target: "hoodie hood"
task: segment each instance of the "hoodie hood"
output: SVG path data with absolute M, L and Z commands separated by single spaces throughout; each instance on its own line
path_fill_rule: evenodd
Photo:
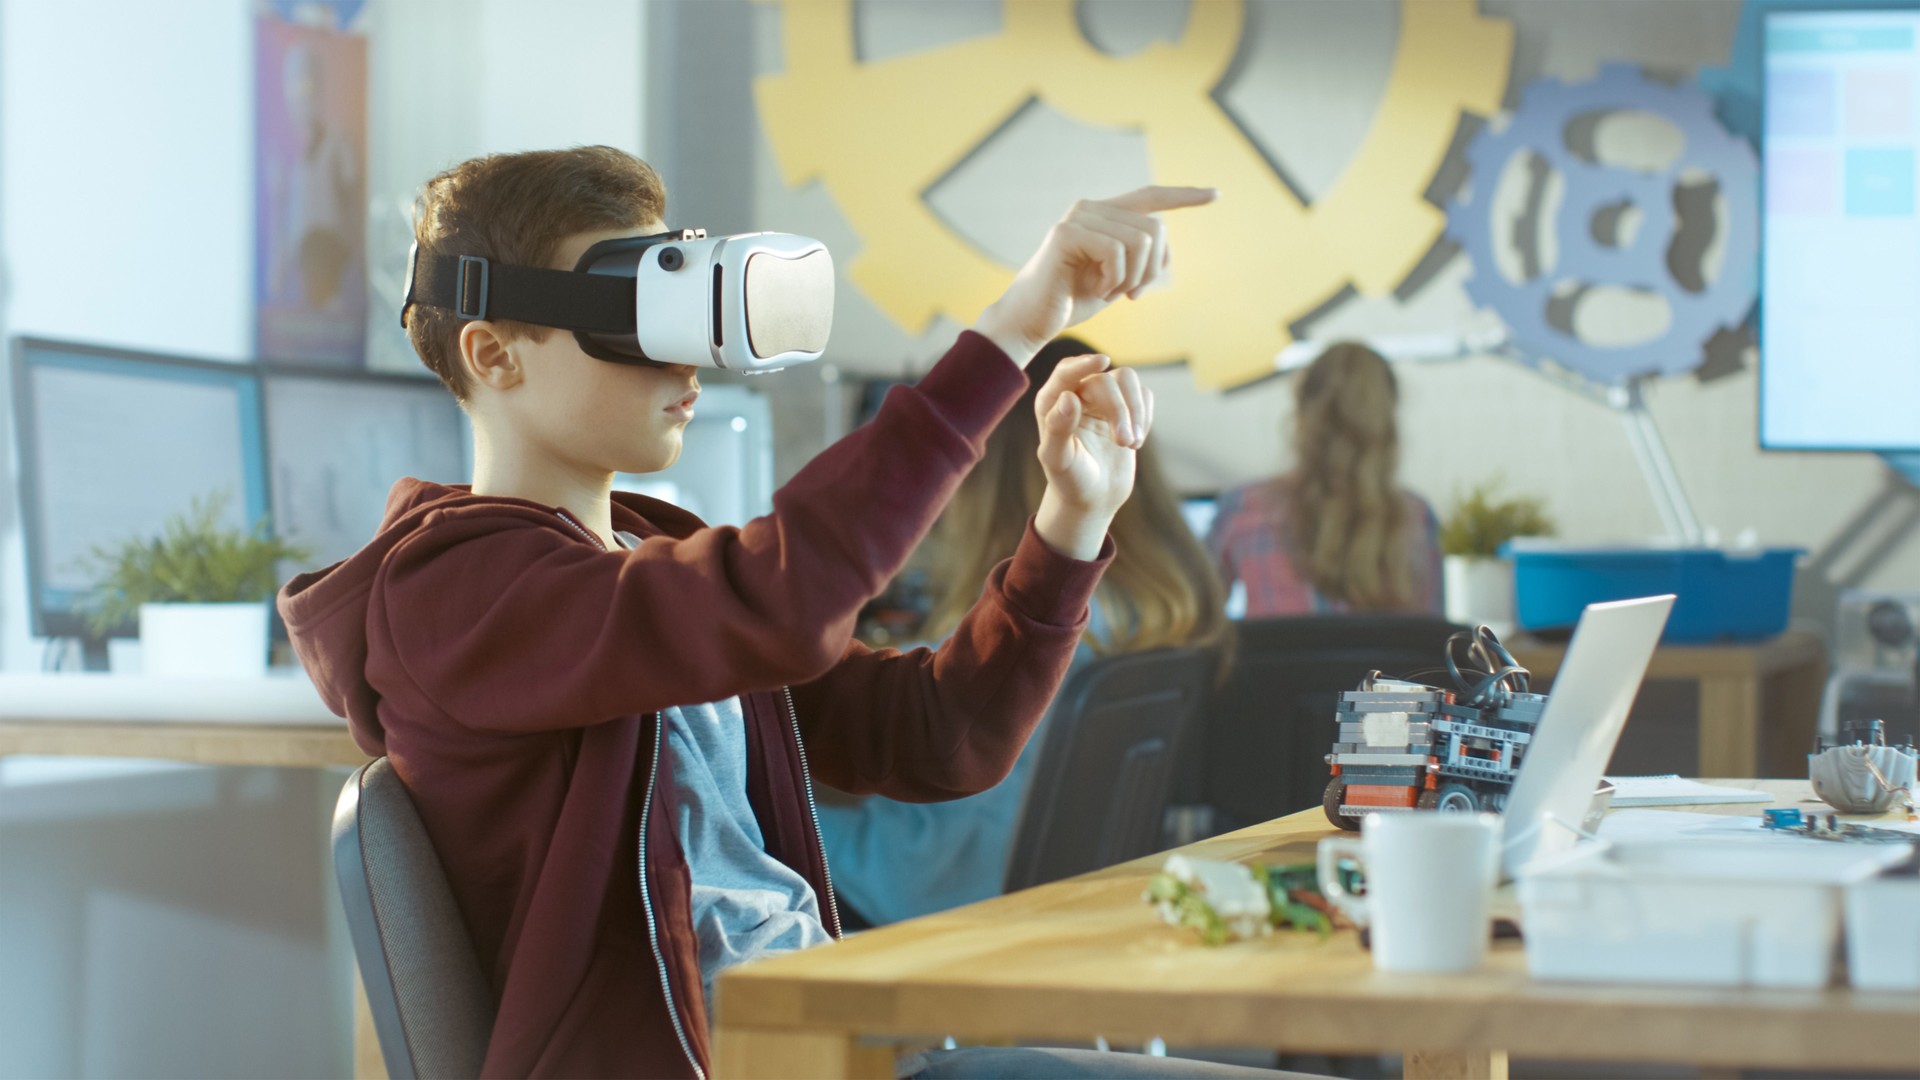
M 380 571 L 395 548 L 418 533 L 457 519 L 464 522 L 478 516 L 500 516 L 502 527 L 546 525 L 584 543 L 557 508 L 522 499 L 473 494 L 468 485 L 444 485 L 405 477 L 391 488 L 381 524 L 373 539 L 355 554 L 329 566 L 295 576 L 279 592 L 276 603 L 295 652 L 328 709 L 346 719 L 358 747 L 373 757 L 386 753 L 385 734 L 377 716 L 379 695 L 366 678 L 369 649 L 368 619 Z M 613 493 L 613 525 L 643 538 L 654 535 L 686 536 L 703 526 L 695 516 L 675 506 L 633 493 Z

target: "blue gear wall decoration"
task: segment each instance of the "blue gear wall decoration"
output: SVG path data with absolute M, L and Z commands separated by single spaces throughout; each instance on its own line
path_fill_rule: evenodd
M 1513 346 L 1529 358 L 1550 360 L 1589 379 L 1614 385 L 1643 374 L 1687 374 L 1704 362 L 1706 342 L 1721 328 L 1739 326 L 1754 303 L 1757 284 L 1757 161 L 1751 146 L 1718 123 L 1711 98 L 1695 88 L 1666 85 L 1649 79 L 1631 64 L 1608 64 L 1589 82 L 1570 84 L 1549 77 L 1530 84 L 1504 130 L 1484 129 L 1467 149 L 1472 181 L 1448 209 L 1448 233 L 1467 251 L 1473 270 L 1465 288 L 1477 305 L 1493 309 L 1509 327 Z M 1564 193 L 1553 219 L 1539 224 L 1557 238 L 1558 254 L 1553 268 L 1528 282 L 1510 282 L 1497 268 L 1493 198 L 1508 161 L 1524 150 L 1537 155 L 1564 179 Z M 1653 340 L 1617 347 L 1592 344 L 1555 326 L 1549 319 L 1549 304 L 1561 285 L 1619 286 L 1659 294 L 1673 316 L 1665 333 Z M 1624 111 L 1649 112 L 1675 125 L 1684 137 L 1684 151 L 1661 172 L 1649 172 L 1585 160 L 1568 147 L 1566 127 L 1581 116 Z M 1724 206 L 1721 269 L 1703 291 L 1691 292 L 1674 280 L 1666 261 L 1675 230 L 1674 190 L 1702 170 L 1716 178 Z M 1613 247 L 1594 238 L 1591 225 L 1596 214 L 1629 202 L 1642 216 L 1628 243 Z

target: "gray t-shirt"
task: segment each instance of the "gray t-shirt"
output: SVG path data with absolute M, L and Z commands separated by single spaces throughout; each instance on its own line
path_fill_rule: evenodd
M 718 703 L 664 710 L 665 740 L 674 778 L 674 828 L 690 867 L 692 883 L 691 913 L 698 939 L 703 985 L 710 997 L 713 980 L 726 968 L 758 957 L 810 947 L 831 940 L 822 920 L 818 898 L 805 879 L 766 852 L 763 835 L 746 796 L 746 744 L 743 713 L 737 697 Z
M 744 961 L 821 944 L 832 940 L 822 921 L 818 898 L 804 878 L 766 852 L 764 838 L 746 795 L 746 737 L 743 711 L 737 696 L 718 703 L 664 709 L 665 743 L 674 782 L 672 797 L 674 830 L 690 867 L 692 920 L 697 934 L 704 991 L 710 999 L 713 981 L 722 970 Z M 622 546 L 635 547 L 639 539 L 621 532 Z

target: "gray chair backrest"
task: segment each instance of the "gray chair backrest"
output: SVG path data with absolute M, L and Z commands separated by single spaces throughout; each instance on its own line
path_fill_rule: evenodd
M 1163 846 L 1163 820 L 1171 787 L 1175 754 L 1210 687 L 1219 657 L 1211 650 L 1181 648 L 1111 657 L 1086 665 L 1070 677 L 1052 707 L 1033 776 L 1016 830 L 1004 888 L 1011 891 L 1102 868 L 1157 851 Z
M 357 770 L 347 781 L 337 804 L 333 827 L 333 860 L 349 929 L 387 1071 L 392 1080 L 480 1076 L 497 1005 L 441 866 L 413 803 L 384 756 Z

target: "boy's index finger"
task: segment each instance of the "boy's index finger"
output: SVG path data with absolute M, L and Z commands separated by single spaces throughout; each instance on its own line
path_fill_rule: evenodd
M 1111 364 L 1111 359 L 1104 354 L 1090 353 L 1064 359 L 1057 365 L 1056 370 L 1050 380 L 1057 379 L 1067 383 L 1083 377 L 1080 372 L 1095 373 L 1106 370 Z
M 1151 185 L 1105 200 L 1111 205 L 1138 213 L 1150 213 L 1209 204 L 1219 198 L 1219 189 L 1208 187 L 1171 186 Z

